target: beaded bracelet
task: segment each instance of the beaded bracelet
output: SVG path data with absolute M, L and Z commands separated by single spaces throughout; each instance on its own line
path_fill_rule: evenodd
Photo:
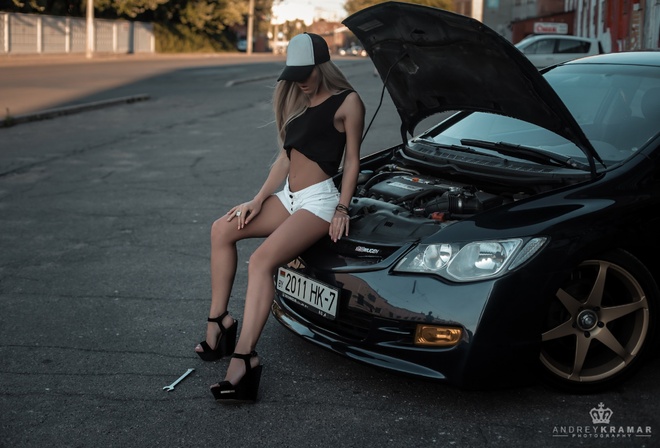
M 349 211 L 348 207 L 340 203 L 336 207 L 336 211 L 337 211 L 344 214 L 348 214 L 349 212 Z

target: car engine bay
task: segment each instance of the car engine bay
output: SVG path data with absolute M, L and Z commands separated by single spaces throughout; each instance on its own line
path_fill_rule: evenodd
M 326 238 L 318 243 L 323 247 L 322 252 L 330 252 L 340 256 L 354 259 L 353 263 L 360 259 L 368 263 L 373 263 L 391 254 L 407 243 L 421 240 L 457 222 L 471 218 L 483 212 L 546 192 L 585 179 L 590 173 L 574 172 L 567 176 L 565 171 L 558 175 L 546 166 L 510 162 L 505 168 L 499 165 L 489 172 L 476 170 L 484 166 L 474 155 L 469 154 L 471 165 L 466 161 L 459 169 L 456 159 L 444 165 L 437 159 L 428 159 L 428 153 L 399 147 L 383 152 L 381 157 L 363 163 L 355 192 L 350 204 L 350 232 L 335 244 Z M 307 255 L 318 260 L 315 255 Z
M 449 175 L 439 175 L 434 170 L 394 157 L 370 170 L 365 168 L 360 172 L 355 193 L 350 205 L 350 227 L 349 234 L 336 243 L 324 242 L 325 249 L 350 258 L 372 258 L 372 263 L 394 252 L 405 243 L 423 239 L 456 222 L 472 217 L 481 212 L 534 195 L 544 188 L 497 185 L 483 181 L 484 187 L 471 183 L 448 179 Z

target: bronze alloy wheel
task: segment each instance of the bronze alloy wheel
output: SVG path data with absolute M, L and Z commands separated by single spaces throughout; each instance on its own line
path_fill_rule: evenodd
M 632 256 L 622 251 L 616 251 L 599 258 L 582 262 L 558 291 L 549 309 L 542 337 L 541 362 L 548 377 L 553 383 L 576 392 L 591 392 L 610 386 L 621 381 L 639 367 L 640 359 L 653 339 L 655 320 L 654 308 L 657 297 L 657 286 L 644 266 Z

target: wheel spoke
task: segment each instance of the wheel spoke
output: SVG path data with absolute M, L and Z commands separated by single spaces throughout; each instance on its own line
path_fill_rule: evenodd
M 559 289 L 556 294 L 557 299 L 561 302 L 571 315 L 571 316 L 575 316 L 577 314 L 579 307 L 583 304 L 578 300 L 571 295 L 563 289 Z
M 580 375 L 591 343 L 591 339 L 583 336 L 578 336 L 576 340 L 575 356 L 574 361 L 573 369 L 569 379 L 575 380 L 579 380 Z
M 604 308 L 601 309 L 599 315 L 601 322 L 608 323 L 627 315 L 636 312 L 637 310 L 645 308 L 647 304 L 646 298 L 642 296 L 641 300 L 636 301 L 628 304 L 623 305 Z
M 542 340 L 543 342 L 568 336 L 576 334 L 576 332 L 572 325 L 572 319 L 571 319 L 546 332 L 542 334 Z
M 620 343 L 607 327 L 603 327 L 595 336 L 596 340 L 597 339 L 619 356 L 627 365 L 632 357 Z
M 609 265 L 604 262 L 600 262 L 599 267 L 598 274 L 588 298 L 585 304 L 590 307 L 595 307 L 600 306 L 602 301 L 606 279 Z

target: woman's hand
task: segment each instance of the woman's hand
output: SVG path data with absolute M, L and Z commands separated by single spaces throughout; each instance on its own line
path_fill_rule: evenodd
M 348 236 L 349 230 L 349 224 L 350 220 L 348 214 L 340 211 L 336 211 L 332 219 L 329 230 L 329 235 L 333 242 L 337 242 L 342 236 Z
M 231 208 L 227 213 L 227 221 L 232 221 L 235 217 L 237 220 L 238 229 L 242 229 L 246 225 L 260 212 L 262 204 L 261 202 L 254 200 L 241 204 Z

